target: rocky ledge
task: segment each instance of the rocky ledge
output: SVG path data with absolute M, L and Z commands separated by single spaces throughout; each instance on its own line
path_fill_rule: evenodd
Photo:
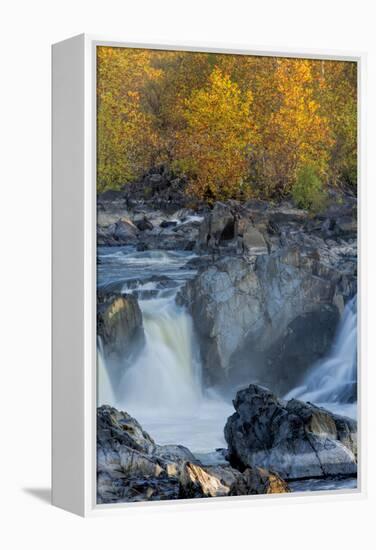
M 190 261 L 199 272 L 178 295 L 178 302 L 185 305 L 191 313 L 198 338 L 206 384 L 233 390 L 249 382 L 265 385 L 281 396 L 300 384 L 310 366 L 327 354 L 333 341 L 336 328 L 346 302 L 354 296 L 357 286 L 357 206 L 355 197 L 334 195 L 326 211 L 314 216 L 288 202 L 276 204 L 253 200 L 241 204 L 237 201 L 217 202 L 211 209 L 197 204 L 194 211 L 180 200 L 157 203 L 153 194 L 147 199 L 141 197 L 147 188 L 156 189 L 167 175 L 158 171 L 144 176 L 148 180 L 121 191 L 108 191 L 98 197 L 98 245 L 130 245 L 139 251 L 160 249 L 193 251 L 197 256 Z M 134 197 L 130 198 L 133 187 Z
M 104 290 L 97 290 L 97 334 L 102 340 L 103 345 L 106 351 L 107 358 L 123 358 L 130 354 L 130 349 L 141 346 L 144 341 L 144 334 L 142 326 L 142 314 L 137 299 L 130 294 L 122 294 L 114 292 L 107 292 Z
M 229 453 L 228 457 L 231 465 L 241 470 L 256 466 L 277 472 L 285 480 L 335 476 L 355 476 L 357 471 L 357 425 L 356 421 L 332 413 L 322 408 L 293 399 L 289 401 L 280 400 L 268 390 L 256 385 L 251 386 L 238 392 L 233 403 L 236 411 L 228 420 L 225 429 L 225 437 L 228 444 Z
M 132 502 L 136 501 L 210 497 L 290 492 L 288 487 L 278 474 L 255 466 L 244 468 L 242 472 L 231 466 L 203 466 L 186 447 L 178 445 L 157 445 L 136 420 L 125 412 L 121 412 L 109 406 L 103 406 L 97 409 L 97 503 Z
M 251 201 L 241 205 L 232 201 L 216 204 L 201 223 L 196 251 L 212 258 L 200 266 L 196 277 L 189 281 L 178 297 L 178 301 L 189 309 L 198 334 L 206 377 L 209 384 L 235 388 L 250 382 L 268 386 L 281 396 L 301 383 L 309 367 L 328 353 L 345 303 L 356 294 L 357 274 L 356 204 L 351 197 L 331 206 L 325 213 L 314 217 L 286 203 L 277 206 L 259 201 Z

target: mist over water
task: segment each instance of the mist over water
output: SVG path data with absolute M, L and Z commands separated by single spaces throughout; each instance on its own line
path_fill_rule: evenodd
M 196 256 L 190 252 L 162 251 L 137 252 L 131 247 L 107 248 L 101 246 L 101 261 L 98 267 L 98 288 L 115 288 L 118 292 L 133 293 L 137 296 L 142 313 L 145 338 L 145 344 L 131 364 L 126 359 L 119 365 L 121 373 L 120 382 L 111 379 L 111 370 L 107 368 L 100 339 L 98 345 L 98 404 L 109 404 L 134 416 L 148 433 L 160 444 L 181 444 L 186 446 L 199 457 L 226 445 L 223 432 L 227 419 L 234 411 L 232 404 L 214 391 L 203 387 L 201 360 L 191 317 L 185 309 L 176 304 L 175 297 L 180 287 L 197 272 L 188 262 Z M 356 417 L 356 382 L 357 338 L 356 297 L 346 305 L 333 346 L 328 357 L 313 366 L 301 386 L 291 391 L 285 398 L 295 398 L 311 402 L 347 416 Z
M 98 406 L 106 404 L 111 404 L 115 402 L 115 397 L 110 378 L 106 365 L 103 348 L 102 342 L 100 338 L 98 338 L 97 351 L 97 402 Z
M 99 268 L 98 278 L 99 286 L 105 287 L 116 282 L 123 293 L 133 292 L 138 297 L 143 319 L 145 345 L 131 366 L 124 360 L 123 374 L 115 392 L 107 370 L 102 350 L 98 350 L 98 404 L 107 403 L 134 416 L 159 444 L 183 444 L 195 453 L 206 453 L 225 446 L 223 431 L 227 418 L 234 411 L 231 403 L 225 401 L 212 390 L 203 388 L 201 360 L 191 317 L 184 308 L 176 304 L 175 297 L 182 284 L 195 274 L 195 270 L 187 266 L 187 262 L 195 256 L 190 253 L 161 251 L 139 252 L 129 249 L 106 250 Z
M 175 305 L 174 298 L 156 298 L 139 302 L 143 317 L 143 322 L 146 341 L 144 349 L 139 357 L 130 368 L 125 371 L 119 389 L 125 404 L 132 408 L 139 407 L 156 411 L 168 411 L 175 410 L 177 414 L 182 411 L 193 411 L 201 398 L 201 367 L 198 352 L 198 347 L 194 341 L 192 321 L 189 315 L 181 308 Z

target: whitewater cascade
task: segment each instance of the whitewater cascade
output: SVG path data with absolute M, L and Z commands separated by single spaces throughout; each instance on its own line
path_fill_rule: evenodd
M 356 402 L 357 368 L 357 302 L 355 297 L 346 304 L 329 356 L 320 361 L 313 366 L 303 385 L 287 393 L 286 399 L 295 398 L 319 404 L 332 405 L 343 405 Z
M 137 251 L 125 248 L 103 249 L 98 271 L 99 282 L 103 287 L 116 286 L 119 292 L 134 293 L 137 297 L 142 313 L 145 345 L 131 361 L 126 356 L 122 365 L 117 365 L 123 373 L 120 382 L 111 379 L 111 364 L 107 365 L 100 341 L 98 345 L 98 404 L 109 404 L 134 416 L 159 444 L 181 443 L 202 457 L 214 449 L 225 446 L 223 426 L 233 410 L 231 403 L 226 402 L 213 390 L 203 389 L 200 355 L 194 332 L 192 319 L 187 310 L 176 303 L 175 298 L 180 286 L 195 274 L 196 270 L 187 263 L 195 256 L 188 252 L 164 251 Z
M 97 401 L 99 406 L 106 404 L 115 404 L 115 398 L 113 390 L 108 371 L 106 365 L 104 357 L 103 345 L 101 340 L 98 336 L 97 349 Z
M 194 338 L 191 318 L 185 310 L 175 304 L 174 296 L 165 298 L 158 297 L 148 300 L 140 300 L 146 342 L 144 348 L 132 366 L 125 370 L 120 386 L 121 401 L 131 409 L 153 410 L 154 412 L 173 411 L 177 414 L 183 410 L 186 414 L 196 408 L 201 395 L 201 369 L 199 357 L 196 352 L 199 347 L 194 345 Z

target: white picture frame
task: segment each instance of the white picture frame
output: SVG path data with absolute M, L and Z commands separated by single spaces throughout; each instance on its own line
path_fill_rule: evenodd
M 366 58 L 365 53 L 310 50 L 274 50 L 249 46 L 240 47 L 227 44 L 136 44 L 82 34 L 52 46 L 52 210 L 53 214 L 52 291 L 53 305 L 52 322 L 52 501 L 54 505 L 82 516 L 89 516 L 119 512 L 126 508 L 148 506 L 203 506 L 207 507 L 227 505 L 236 506 L 283 503 L 285 499 L 307 501 L 322 499 L 363 498 L 366 494 L 366 396 L 364 391 L 366 377 L 364 332 L 366 280 L 362 266 L 365 235 L 365 93 L 364 87 Z M 358 66 L 358 208 L 359 215 L 358 226 L 359 255 L 358 296 L 359 318 L 358 345 L 359 460 L 358 485 L 357 490 L 325 491 L 314 493 L 235 497 L 144 503 L 96 505 L 96 243 L 96 47 L 101 45 L 169 50 L 202 51 L 254 55 L 347 60 L 356 62 Z

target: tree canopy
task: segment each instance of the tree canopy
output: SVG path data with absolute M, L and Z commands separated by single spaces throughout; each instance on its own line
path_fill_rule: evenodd
M 316 196 L 320 189 L 321 196 L 329 186 L 349 185 L 356 191 L 357 177 L 357 66 L 351 62 L 167 51 L 123 48 L 99 47 L 97 59 L 97 172 L 98 190 L 116 189 L 137 178 L 154 166 L 162 163 L 188 179 L 187 194 L 209 201 L 228 198 L 280 198 L 286 196 Z

